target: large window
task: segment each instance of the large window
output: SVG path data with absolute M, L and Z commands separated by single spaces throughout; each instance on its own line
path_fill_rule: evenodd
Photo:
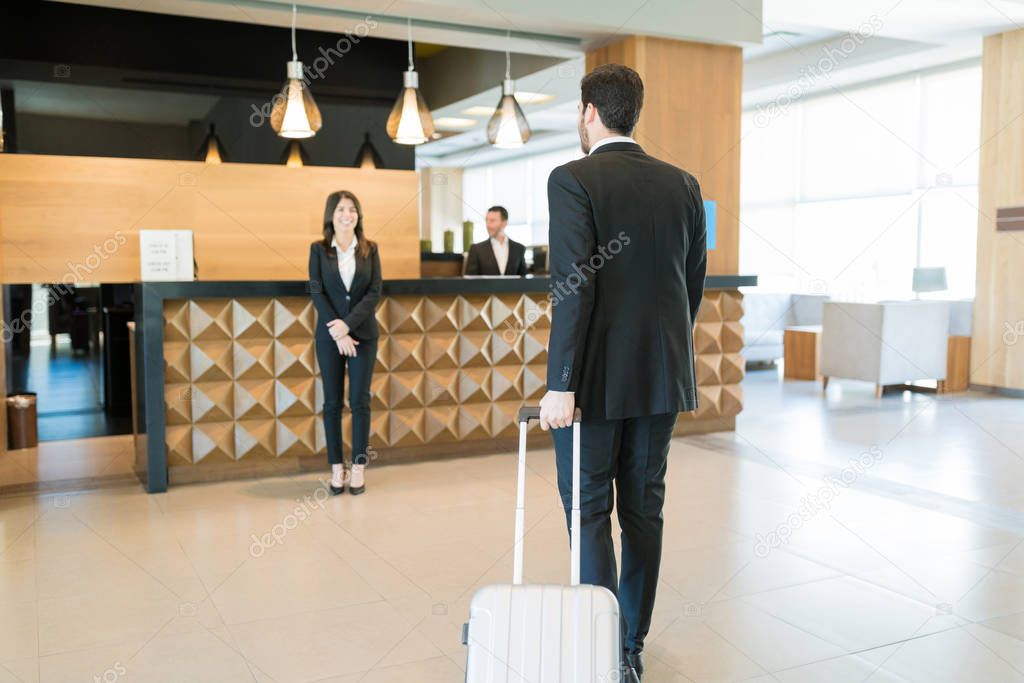
M 507 162 L 465 168 L 463 175 L 463 219 L 474 222 L 474 241 L 484 240 L 487 235 L 484 221 L 486 210 L 493 205 L 502 205 L 509 211 L 509 223 L 506 231 L 510 238 L 528 245 L 548 244 L 547 178 L 555 167 L 581 156 L 580 148 L 576 146 L 530 156 L 516 158 Z
M 910 299 L 913 267 L 946 267 L 949 290 L 933 296 L 944 298 L 968 298 L 974 294 L 981 72 L 978 66 L 923 74 L 795 101 L 787 106 L 757 107 L 744 113 L 742 149 L 740 271 L 759 274 L 760 288 L 777 291 L 821 291 L 846 300 Z

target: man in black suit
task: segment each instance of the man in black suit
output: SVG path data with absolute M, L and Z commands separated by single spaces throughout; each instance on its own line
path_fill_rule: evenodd
M 623 618 L 623 645 L 628 675 L 639 681 L 643 671 L 640 655 L 651 622 L 662 547 L 664 481 L 670 440 L 679 412 L 695 410 L 697 403 L 692 334 L 703 291 L 706 267 L 706 223 L 699 184 L 689 173 L 649 156 L 631 137 L 643 103 L 643 85 L 638 73 L 620 64 L 598 67 L 582 79 L 579 130 L 584 157 L 553 169 L 548 182 L 553 316 L 548 347 L 547 392 L 541 402 L 541 426 L 553 429 L 559 488 L 568 521 L 571 504 L 571 426 L 575 406 L 581 408 L 581 582 L 605 586 L 618 595 Z M 618 579 L 611 535 L 612 485 L 621 530 L 622 572 Z
M 527 274 L 525 259 L 525 246 L 508 238 L 505 234 L 508 218 L 508 211 L 503 206 L 492 206 L 486 213 L 485 223 L 490 239 L 472 245 L 469 250 L 465 275 L 515 275 L 522 276 Z

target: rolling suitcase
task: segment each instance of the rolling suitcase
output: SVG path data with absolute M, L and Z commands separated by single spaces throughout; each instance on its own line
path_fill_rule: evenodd
M 528 421 L 539 417 L 539 408 L 524 407 L 519 410 L 519 447 L 514 547 L 513 584 L 484 586 L 472 597 L 469 621 L 463 626 L 463 641 L 467 646 L 466 683 L 618 683 L 622 681 L 621 664 L 620 614 L 616 597 L 603 586 L 580 585 L 580 411 L 576 410 L 573 426 L 573 440 L 570 585 L 522 585 L 524 522 L 524 492 L 526 469 L 526 438 Z

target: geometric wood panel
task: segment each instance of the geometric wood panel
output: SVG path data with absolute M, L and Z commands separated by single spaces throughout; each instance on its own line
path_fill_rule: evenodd
M 313 339 L 315 311 L 306 297 L 232 298 L 164 301 L 167 444 L 170 462 L 198 464 L 312 455 L 326 452 L 321 418 L 323 398 Z M 546 293 L 481 295 L 407 295 L 383 297 L 376 314 L 381 332 L 371 394 L 371 445 L 377 449 L 513 437 L 517 435 L 516 412 L 523 403 L 536 403 L 546 390 L 546 347 L 552 311 Z M 694 332 L 699 408 L 683 419 L 709 419 L 735 416 L 742 408 L 742 294 L 734 290 L 707 290 Z M 350 445 L 350 416 L 346 406 L 342 417 L 344 443 Z

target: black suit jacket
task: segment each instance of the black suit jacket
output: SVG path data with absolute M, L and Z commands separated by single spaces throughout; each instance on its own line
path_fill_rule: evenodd
M 517 275 L 522 276 L 527 274 L 525 259 L 525 245 L 509 239 L 509 254 L 504 274 L 499 271 L 498 264 L 489 239 L 471 245 L 468 255 L 465 275 Z
M 342 319 L 348 326 L 352 337 L 360 341 L 376 339 L 379 334 L 375 313 L 382 291 L 382 277 L 379 254 L 376 244 L 372 246 L 368 257 L 364 258 L 356 254 L 356 267 L 350 289 L 346 289 L 338 268 L 337 254 L 334 248 L 326 248 L 318 241 L 311 244 L 309 262 L 309 290 L 317 312 L 316 337 L 324 341 L 331 340 L 326 324 L 333 319 Z
M 553 169 L 548 182 L 550 228 L 549 232 L 553 311 L 548 354 L 547 389 L 573 392 L 584 417 L 614 419 L 694 410 L 697 404 L 692 333 L 703 292 L 706 267 L 706 224 L 699 184 L 691 174 L 647 155 L 638 144 L 622 142 L 600 146 L 593 154 Z

